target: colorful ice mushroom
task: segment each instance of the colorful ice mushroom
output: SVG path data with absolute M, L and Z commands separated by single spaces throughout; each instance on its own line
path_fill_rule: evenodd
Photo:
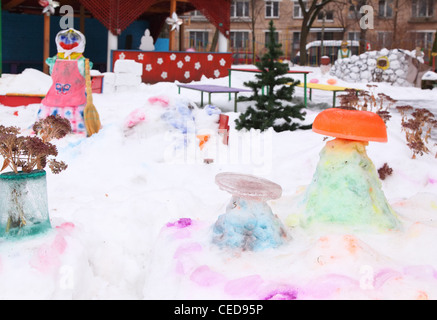
M 250 175 L 226 172 L 216 175 L 216 182 L 220 189 L 224 190 L 232 194 L 232 198 L 226 210 L 226 213 L 221 215 L 213 226 L 213 243 L 222 248 L 228 248 L 246 251 L 257 251 L 271 248 L 275 248 L 285 243 L 289 237 L 284 226 L 278 217 L 274 215 L 267 201 L 280 198 L 282 194 L 282 188 L 277 184 L 266 179 Z
M 374 165 L 366 153 L 366 147 L 370 141 L 383 143 L 388 141 L 386 126 L 382 118 L 373 112 L 335 108 L 323 110 L 315 119 L 313 125 L 313 131 L 319 134 L 336 138 L 327 142 L 320 154 L 320 159 L 311 183 L 305 193 L 303 200 L 303 226 L 309 226 L 315 223 L 326 223 L 339 225 L 359 231 L 378 231 L 401 230 L 401 223 L 389 204 L 382 190 L 382 185 Z

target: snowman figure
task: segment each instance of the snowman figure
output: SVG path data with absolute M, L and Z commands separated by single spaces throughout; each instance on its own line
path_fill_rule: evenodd
M 145 33 L 141 40 L 141 44 L 139 48 L 140 50 L 145 51 L 154 51 L 155 49 L 154 43 L 153 42 L 153 38 L 150 34 L 150 32 L 148 28 L 147 30 L 146 28 Z
M 85 57 L 82 55 L 85 50 L 86 40 L 84 35 L 80 32 L 71 28 L 70 29 L 61 31 L 57 34 L 55 39 L 58 53 L 53 57 L 49 57 L 46 61 L 50 68 L 50 72 L 53 82 L 51 87 L 42 102 L 37 116 L 38 120 L 53 115 L 58 115 L 69 120 L 71 124 L 74 133 L 82 134 L 86 134 L 86 129 L 84 121 L 84 110 L 87 102 L 86 95 L 85 64 Z M 93 65 L 90 61 L 90 69 Z

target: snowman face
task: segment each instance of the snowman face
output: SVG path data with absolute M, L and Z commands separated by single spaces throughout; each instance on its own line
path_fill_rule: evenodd
M 80 35 L 73 31 L 69 31 L 67 32 L 59 35 L 59 44 L 63 49 L 67 50 L 71 50 L 79 46 L 79 41 L 80 43 L 81 39 Z
M 59 32 L 56 37 L 56 41 L 58 53 L 64 53 L 66 57 L 70 56 L 73 53 L 84 53 L 86 41 L 84 36 L 81 32 L 74 29 L 70 29 L 63 31 Z

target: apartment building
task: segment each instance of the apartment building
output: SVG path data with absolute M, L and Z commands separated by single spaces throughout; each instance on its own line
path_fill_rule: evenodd
M 315 20 L 310 31 L 307 42 L 322 40 L 324 44 L 337 43 L 342 40 L 359 40 L 363 38 L 364 33 L 360 26 L 361 13 L 359 3 L 365 3 L 369 6 L 366 15 L 373 17 L 373 28 L 365 30 L 365 39 L 367 43 L 367 49 L 374 50 L 384 48 L 399 48 L 411 50 L 420 47 L 426 54 L 430 52 L 434 39 L 434 35 L 437 29 L 437 0 L 334 0 L 323 9 Z M 231 31 L 229 45 L 230 51 L 252 53 L 254 42 L 256 55 L 262 55 L 265 51 L 265 44 L 268 37 L 268 22 L 273 19 L 276 29 L 275 39 L 283 45 L 284 58 L 293 59 L 298 53 L 303 16 L 301 8 L 297 0 L 276 0 L 272 1 L 258 0 L 233 0 L 231 6 Z M 209 51 L 216 30 L 199 11 L 193 11 L 189 16 L 185 16 L 184 39 L 184 48 L 193 48 L 199 51 Z M 337 48 L 327 46 L 322 52 L 326 55 L 335 56 Z M 339 40 L 333 42 L 329 40 Z

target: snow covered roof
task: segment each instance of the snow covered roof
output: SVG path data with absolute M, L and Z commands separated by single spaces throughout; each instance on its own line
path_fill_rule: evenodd
M 327 46 L 340 47 L 343 40 L 324 40 L 323 43 L 324 46 Z M 308 43 L 306 46 L 306 48 L 307 50 L 311 48 L 312 47 L 317 47 L 321 46 L 321 40 L 316 40 L 318 41 L 313 41 Z M 353 40 L 348 40 L 348 46 L 359 46 L 359 41 Z
M 432 71 L 429 71 L 427 72 L 423 75 L 422 80 L 430 80 L 437 81 L 437 73 Z

